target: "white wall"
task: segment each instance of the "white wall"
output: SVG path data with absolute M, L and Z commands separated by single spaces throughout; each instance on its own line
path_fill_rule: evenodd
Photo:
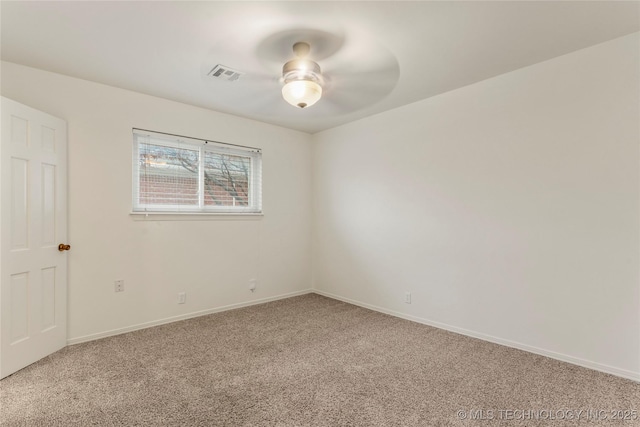
M 69 256 L 69 338 L 73 342 L 164 319 L 306 290 L 310 288 L 310 135 L 112 87 L 3 62 L 1 71 L 2 95 L 67 120 L 69 145 L 69 242 L 72 246 Z M 203 221 L 136 221 L 130 216 L 131 204 L 132 127 L 135 127 L 263 148 L 263 197 L 264 217 L 249 219 L 232 218 Z M 125 293 L 115 293 L 113 283 L 117 279 L 125 279 Z M 260 280 L 254 295 L 248 289 L 248 281 L 251 277 Z M 187 304 L 177 305 L 177 293 L 187 292 Z
M 314 135 L 313 141 L 314 287 L 324 293 L 407 317 L 640 380 L 639 203 L 639 41 L 637 33 Z M 404 291 L 412 292 L 412 304 L 403 303 Z

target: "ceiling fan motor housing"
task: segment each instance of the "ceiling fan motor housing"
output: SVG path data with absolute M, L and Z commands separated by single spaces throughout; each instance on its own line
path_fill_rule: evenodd
M 305 79 L 313 80 L 319 83 L 320 81 L 321 71 L 320 66 L 315 62 L 307 59 L 297 58 L 284 64 L 283 69 L 283 77 L 285 81 Z

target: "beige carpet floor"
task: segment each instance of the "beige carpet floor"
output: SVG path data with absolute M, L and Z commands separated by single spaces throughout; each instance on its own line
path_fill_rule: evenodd
M 579 425 L 638 426 L 640 421 L 611 419 L 626 414 L 611 411 L 640 411 L 640 384 L 551 359 L 388 316 L 314 294 L 307 295 L 196 318 L 82 344 L 70 346 L 0 381 L 0 425 L 5 426 L 448 426 L 571 426 Z

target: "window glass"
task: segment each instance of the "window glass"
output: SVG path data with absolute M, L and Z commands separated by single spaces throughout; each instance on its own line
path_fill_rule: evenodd
M 134 129 L 133 142 L 133 212 L 200 213 L 204 212 L 219 213 L 261 213 L 261 153 L 259 149 L 227 145 L 198 139 L 161 134 Z

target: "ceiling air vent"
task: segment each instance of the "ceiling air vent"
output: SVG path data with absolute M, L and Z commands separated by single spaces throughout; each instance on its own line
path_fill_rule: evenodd
M 238 80 L 243 73 L 226 66 L 218 64 L 208 73 L 208 76 L 218 79 L 231 81 L 232 82 Z

